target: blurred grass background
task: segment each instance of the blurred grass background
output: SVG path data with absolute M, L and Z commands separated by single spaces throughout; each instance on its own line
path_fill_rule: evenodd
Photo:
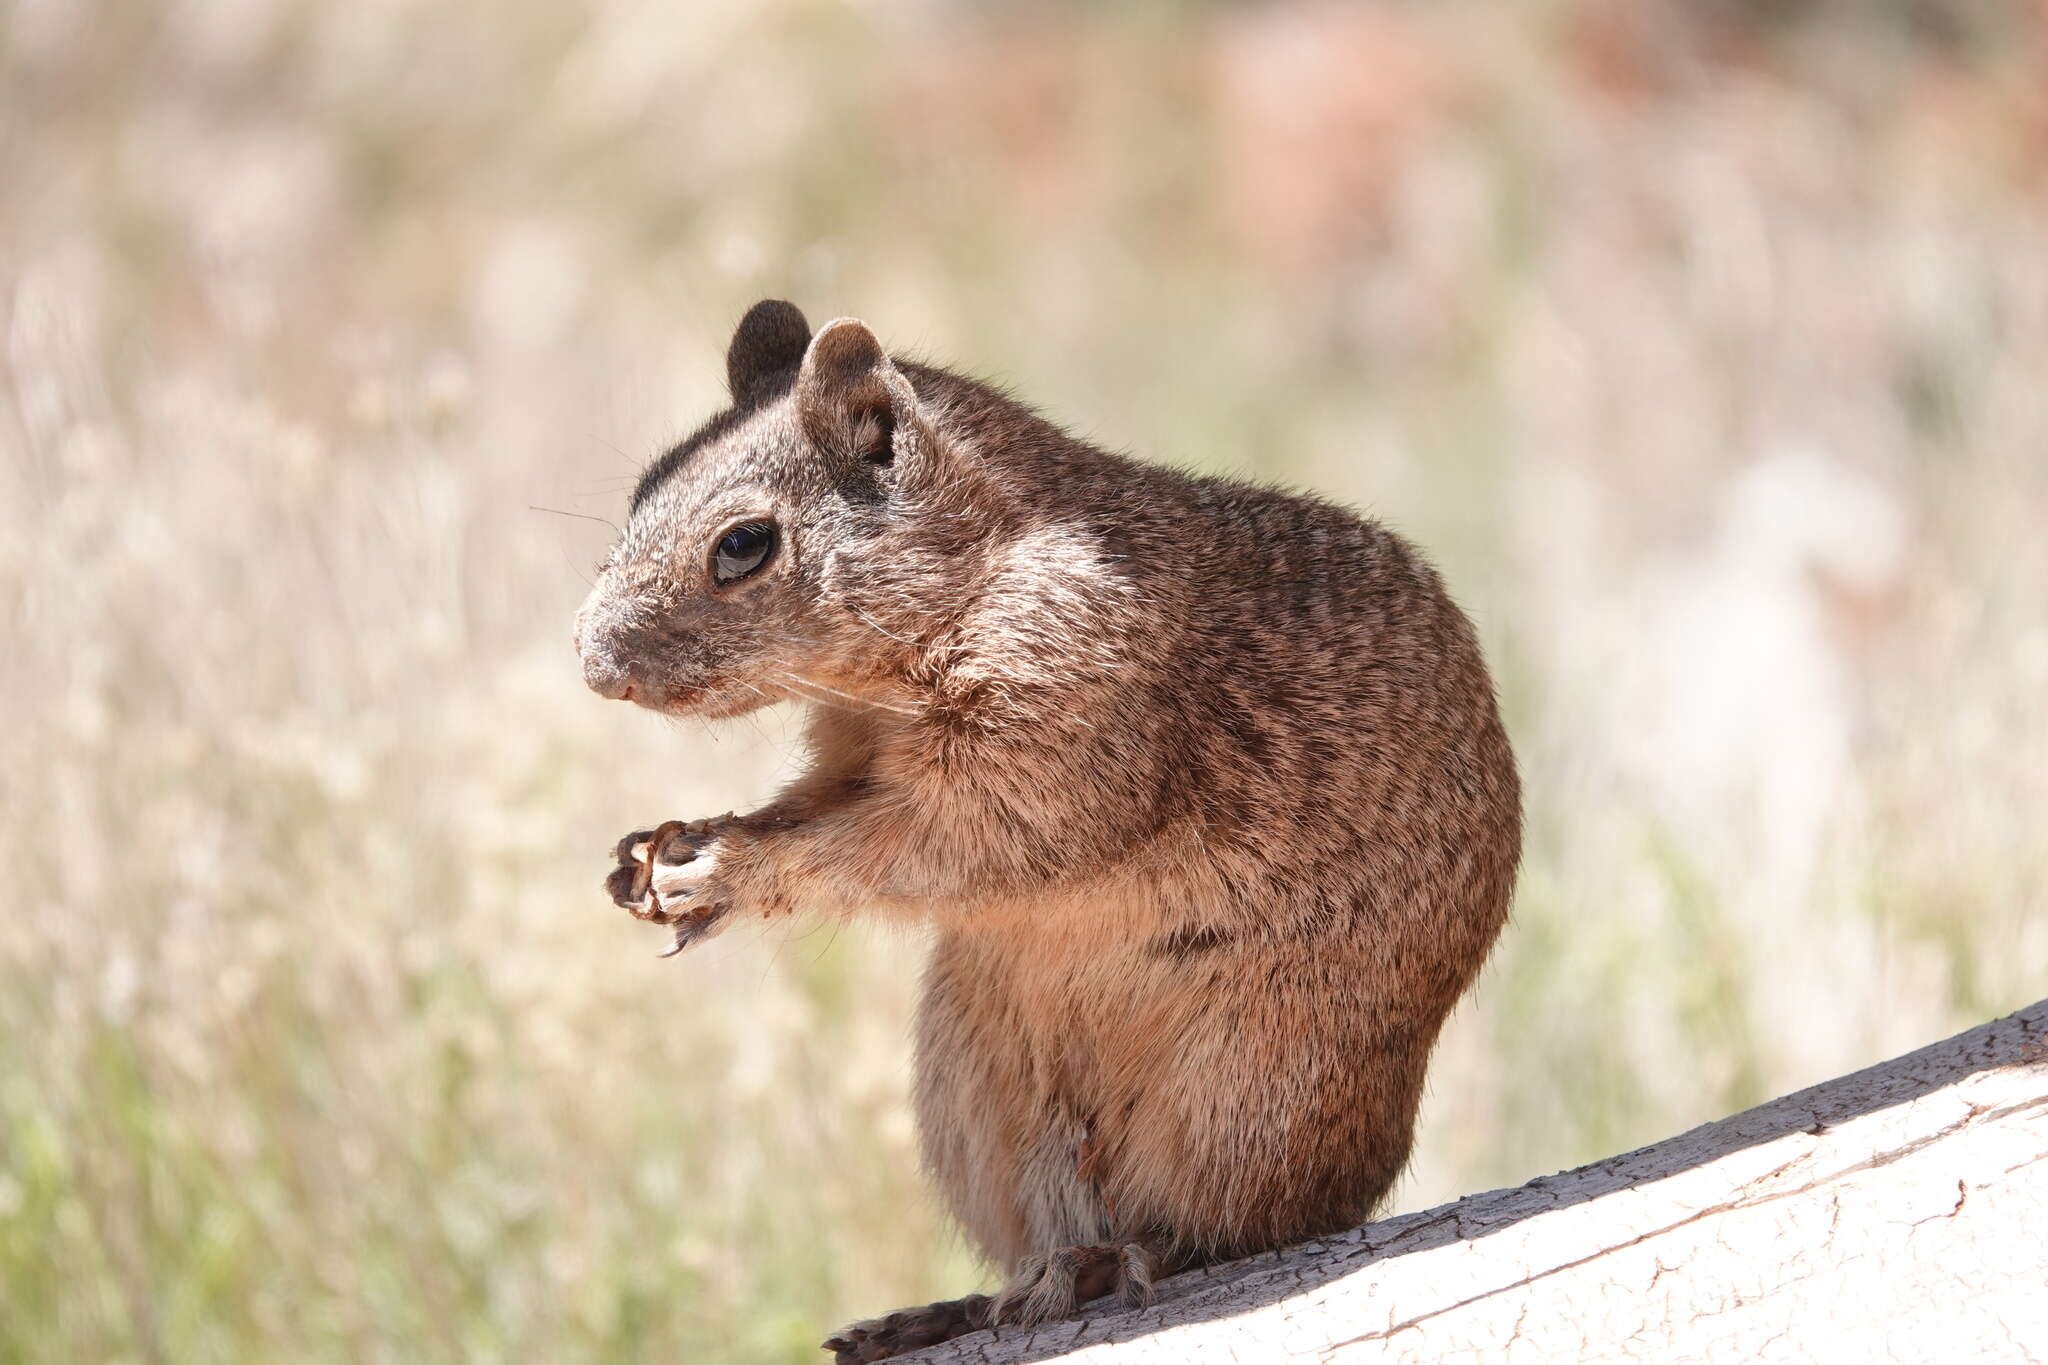
M 1303 483 L 1369 507 L 1431 548 L 1486 635 L 1527 777 L 1531 835 L 1515 923 L 1441 1049 L 1405 1208 L 1598 1157 L 1921 1043 L 2041 995 L 2048 948 L 2048 9 L 1997 0 L 1062 5 L 591 0 L 0 0 L 0 1075 L 0 1361 L 806 1360 L 838 1321 L 986 1284 L 919 1184 L 904 1091 L 917 945 L 850 926 L 736 934 L 675 963 L 597 891 L 611 839 L 649 820 L 743 807 L 771 791 L 794 730 L 784 715 L 707 731 L 601 703 L 582 689 L 568 642 L 575 607 L 640 463 L 716 404 L 729 326 L 760 295 L 869 319 L 892 344 L 1006 380 L 1079 431 L 1155 457 Z

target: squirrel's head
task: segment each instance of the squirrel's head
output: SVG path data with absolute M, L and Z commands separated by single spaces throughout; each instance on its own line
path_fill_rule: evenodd
M 750 309 L 737 327 L 726 357 L 732 405 L 650 466 L 634 493 L 628 521 L 577 618 L 576 641 L 588 685 L 602 695 L 670 712 L 731 717 L 784 698 L 891 705 L 883 694 L 899 687 L 914 648 L 905 631 L 930 608 L 933 587 L 960 577 L 959 553 L 976 519 L 957 504 L 964 477 L 955 452 L 907 378 L 861 321 L 840 318 L 813 335 L 798 308 L 768 299 Z

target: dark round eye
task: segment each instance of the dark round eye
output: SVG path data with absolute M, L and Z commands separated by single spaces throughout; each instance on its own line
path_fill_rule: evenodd
M 748 522 L 732 528 L 725 533 L 716 545 L 713 556 L 713 576 L 716 583 L 722 586 L 746 577 L 759 570 L 768 560 L 776 547 L 777 537 L 775 526 L 766 522 Z

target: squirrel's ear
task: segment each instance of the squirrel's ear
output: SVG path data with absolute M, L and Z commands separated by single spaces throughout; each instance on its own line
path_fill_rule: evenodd
M 757 396 L 764 382 L 799 367 L 811 338 L 809 326 L 802 312 L 789 302 L 766 298 L 752 306 L 739 322 L 730 343 L 726 358 L 729 390 L 735 406 L 744 406 Z
M 888 358 L 871 329 L 856 319 L 842 318 L 826 324 L 810 342 L 799 371 L 796 389 L 799 415 L 808 438 L 825 450 L 853 454 L 873 464 L 890 464 L 901 441 L 916 424 L 916 395 L 909 382 Z

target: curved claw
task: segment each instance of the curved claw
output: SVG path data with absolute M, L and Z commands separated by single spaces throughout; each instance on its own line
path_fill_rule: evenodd
M 674 942 L 669 948 L 657 954 L 658 958 L 671 957 L 694 945 L 711 937 L 722 928 L 726 915 L 726 907 L 722 905 L 711 905 L 684 915 L 674 921 Z

